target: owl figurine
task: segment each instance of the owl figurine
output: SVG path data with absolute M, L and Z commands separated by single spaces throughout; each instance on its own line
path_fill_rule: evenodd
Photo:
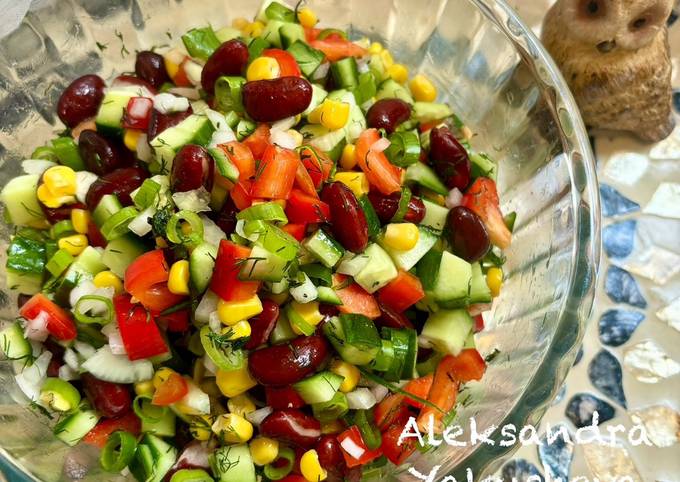
M 671 66 L 666 23 L 672 9 L 673 0 L 558 0 L 546 15 L 543 26 L 542 40 L 561 70 L 575 97 L 587 127 L 627 131 L 645 141 L 660 141 L 670 134 L 675 124 L 671 111 Z

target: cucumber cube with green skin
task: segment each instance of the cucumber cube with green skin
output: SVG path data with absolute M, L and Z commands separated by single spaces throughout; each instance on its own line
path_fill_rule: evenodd
M 447 308 L 457 308 L 467 306 L 469 297 L 470 284 L 472 279 L 472 267 L 470 263 L 444 250 L 442 254 L 438 277 L 432 290 L 433 295 L 435 300 L 440 307 Z
M 212 471 L 218 479 L 219 482 L 256 482 L 256 476 L 255 469 L 250 450 L 247 444 L 235 445 L 224 446 L 217 449 L 209 456 L 209 460 Z
M 466 341 L 474 326 L 474 321 L 465 308 L 455 310 L 440 310 L 430 315 L 425 323 L 421 332 L 421 338 L 427 341 L 439 352 L 454 355 L 458 355 L 465 345 Z
M 122 122 L 125 110 L 127 107 L 129 100 L 138 94 L 132 90 L 124 90 L 110 90 L 105 94 L 96 117 L 95 122 L 98 132 L 107 135 L 117 136 L 122 134 Z
M 349 314 L 343 314 L 338 317 L 333 317 L 323 325 L 323 332 L 344 360 L 355 365 L 368 365 L 374 360 L 382 346 L 382 342 L 373 321 L 363 315 Z
M 326 267 L 331 268 L 337 264 L 343 256 L 345 251 L 340 244 L 322 230 L 318 229 L 313 235 L 303 242 L 304 248 L 308 251 Z
M 169 128 L 162 132 L 153 139 L 150 144 L 154 151 L 157 164 L 158 173 L 163 174 L 168 174 L 171 170 L 173 160 L 177 151 L 187 144 L 194 144 L 206 146 L 210 141 L 214 128 L 207 116 L 203 115 L 192 114 L 175 126 Z
M 5 214 L 9 217 L 8 221 L 17 226 L 27 226 L 41 229 L 49 226 L 48 225 L 37 198 L 37 189 L 40 175 L 34 174 L 28 174 L 12 178 L 5 186 L 0 194 L 0 199 L 5 207 Z
M 161 437 L 173 437 L 176 433 L 176 419 L 177 417 L 172 410 L 165 410 L 165 412 L 160 419 L 152 421 L 151 419 L 143 419 L 141 423 L 142 431 L 144 433 L 149 433 Z
M 327 402 L 333 399 L 344 379 L 344 377 L 328 371 L 324 371 L 311 376 L 298 382 L 293 385 L 294 389 L 298 392 L 305 402 L 309 404 L 315 404 Z
M 146 245 L 136 237 L 131 235 L 125 235 L 109 242 L 101 256 L 101 262 L 118 277 L 122 279 L 128 266 L 137 258 L 147 251 Z
M 471 174 L 473 178 L 482 177 L 487 177 L 495 181 L 496 181 L 498 168 L 497 164 L 484 153 L 475 153 L 470 156 L 471 168 Z
M 19 322 L 14 322 L 1 331 L 0 332 L 0 351 L 8 360 L 30 360 L 32 356 L 32 348 L 29 342 L 24 336 L 24 330 Z
M 434 230 L 442 232 L 446 224 L 449 211 L 449 209 L 422 197 L 421 199 L 426 208 L 425 215 L 421 222 L 418 224 L 429 227 Z
M 362 256 L 368 256 L 368 261 L 361 271 L 354 276 L 356 282 L 369 293 L 373 293 L 387 284 L 398 276 L 398 272 L 392 260 L 387 252 L 377 244 L 373 243 L 366 248 Z
M 469 304 L 485 303 L 489 303 L 493 300 L 491 291 L 487 284 L 486 279 L 479 262 L 472 263 L 472 276 L 470 284 L 469 297 Z
M 438 194 L 445 196 L 447 195 L 449 191 L 433 170 L 421 162 L 418 162 L 409 166 L 406 171 L 406 175 L 405 179 L 407 183 L 414 183 L 431 190 Z
M 382 82 L 378 88 L 376 96 L 376 100 L 395 98 L 402 100 L 410 104 L 414 105 L 414 100 L 408 90 L 403 86 L 391 78 Z
M 302 72 L 306 77 L 310 77 L 319 66 L 323 63 L 325 56 L 322 52 L 310 46 L 303 40 L 296 40 L 287 47 L 287 51 L 295 58 Z M 312 104 L 314 104 L 314 91 L 313 96 Z M 302 114 L 307 116 L 307 111 Z M 313 89 L 316 84 L 312 84 Z
M 411 270 L 426 254 L 438 241 L 440 233 L 424 226 L 418 226 L 419 232 L 419 238 L 416 246 L 409 250 L 404 251 L 394 249 L 384 244 L 382 235 L 378 238 L 378 242 L 390 256 L 397 267 L 405 271 Z
M 294 23 L 286 23 L 279 28 L 279 33 L 281 41 L 282 48 L 287 49 L 295 43 L 297 42 L 301 42 L 305 40 L 305 35 L 304 28 L 300 24 Z
M 211 281 L 218 249 L 217 247 L 208 243 L 202 243 L 191 251 L 189 262 L 191 281 L 199 293 L 203 293 L 207 288 Z
M 147 432 L 142 438 L 137 448 L 135 456 L 129 466 L 131 472 L 137 480 L 143 480 L 146 482 L 161 482 L 175 463 L 177 456 L 177 449 L 160 438 Z
M 273 282 L 281 281 L 286 274 L 289 264 L 285 259 L 275 254 L 256 244 L 254 245 L 248 258 L 243 264 L 239 275 L 239 279 L 246 280 L 261 280 Z
M 100 417 L 92 410 L 82 410 L 71 414 L 59 421 L 54 428 L 54 433 L 56 437 L 68 445 L 73 446 L 77 445 L 80 441 L 97 423 Z
M 413 109 L 411 118 L 422 124 L 423 124 L 444 119 L 452 115 L 453 113 L 447 104 L 428 102 L 415 102 L 413 105 Z

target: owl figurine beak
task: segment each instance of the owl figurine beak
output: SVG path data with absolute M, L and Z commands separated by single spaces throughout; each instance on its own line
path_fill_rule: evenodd
M 607 53 L 610 52 L 616 48 L 616 40 L 607 40 L 609 41 L 604 41 L 597 44 L 597 48 L 599 52 L 603 53 Z

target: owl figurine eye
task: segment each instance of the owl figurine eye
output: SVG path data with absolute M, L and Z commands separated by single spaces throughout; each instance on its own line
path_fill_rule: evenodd
M 603 0 L 580 0 L 580 4 L 578 10 L 579 13 L 582 17 L 592 19 L 598 19 L 606 16 L 606 2 Z

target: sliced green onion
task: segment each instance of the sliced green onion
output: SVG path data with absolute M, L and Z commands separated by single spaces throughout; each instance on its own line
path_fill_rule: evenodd
M 73 310 L 73 313 L 76 320 L 82 323 L 89 324 L 95 323 L 104 325 L 113 321 L 114 311 L 112 300 L 106 297 L 97 295 L 84 295 L 79 298 Z M 81 311 L 81 304 L 87 301 L 94 301 L 103 303 L 106 308 L 106 313 L 103 315 L 91 316 Z
M 215 83 L 215 99 L 217 108 L 225 112 L 232 111 L 239 112 L 243 112 L 244 108 L 242 102 L 241 90 L 246 81 L 246 79 L 242 77 L 232 76 L 220 76 Z
M 256 204 L 243 210 L 236 215 L 237 220 L 241 220 L 252 221 L 256 220 L 280 222 L 286 224 L 288 220 L 283 208 L 280 204 L 273 202 L 266 202 L 264 203 Z
M 59 276 L 72 264 L 75 259 L 70 253 L 63 249 L 59 249 L 48 261 L 45 266 L 50 273 L 55 277 Z
M 271 480 L 276 481 L 284 478 L 292 471 L 295 459 L 295 453 L 290 447 L 284 447 L 279 450 L 277 462 L 282 459 L 285 459 L 288 463 L 285 465 L 280 467 L 276 467 L 272 464 L 269 464 L 264 467 L 264 475 Z
M 217 37 L 212 27 L 208 26 L 209 27 L 198 28 L 194 28 L 182 35 L 182 40 L 190 56 L 206 61 L 212 54 L 219 47 L 221 43 Z
M 513 232 L 517 216 L 517 213 L 514 211 L 505 216 L 504 218 L 504 222 L 506 226 L 510 232 Z
M 62 237 L 70 235 L 76 233 L 71 220 L 67 220 L 69 219 L 60 221 L 53 225 L 50 231 L 50 234 L 53 239 L 58 239 Z
M 161 185 L 158 183 L 150 179 L 146 179 L 135 194 L 133 200 L 134 204 L 139 210 L 143 210 L 153 205 L 154 205 L 157 196 L 161 189 Z
M 226 114 L 225 113 L 226 124 L 232 129 L 234 129 L 237 125 L 240 120 L 240 117 L 237 112 L 231 111 Z
M 384 152 L 392 164 L 401 167 L 406 167 L 420 161 L 421 148 L 419 135 L 414 131 L 404 131 L 402 132 L 396 132 L 390 136 L 390 146 Z
M 270 47 L 270 42 L 263 37 L 256 37 L 251 40 L 248 46 L 249 56 L 250 59 L 255 59 L 261 56 L 262 52 L 266 49 Z
M 216 167 L 220 174 L 222 176 L 234 183 L 237 183 L 239 179 L 240 173 L 237 166 L 232 161 L 230 157 L 221 149 L 217 147 L 208 148 L 207 150 L 213 159 Z
M 409 204 L 412 196 L 411 190 L 405 185 L 402 189 L 400 198 L 398 208 L 393 217 L 391 222 L 398 223 L 402 222 L 404 218 L 408 211 Z
M 100 464 L 105 471 L 112 473 L 117 473 L 123 470 L 133 460 L 137 446 L 136 438 L 128 432 L 122 431 L 117 431 L 110 435 L 107 442 L 100 455 Z
M 376 95 L 377 89 L 377 84 L 375 74 L 369 71 L 360 74 L 358 80 L 358 85 L 352 90 L 358 105 L 362 105 Z
M 55 162 L 59 161 L 54 151 L 53 147 L 47 146 L 41 146 L 36 148 L 31 155 L 31 159 L 49 160 L 50 161 Z
M 257 126 L 254 122 L 246 119 L 241 119 L 237 125 L 235 130 L 237 138 L 237 140 L 241 141 L 250 135 L 254 132 Z
M 373 410 L 357 410 L 354 414 L 354 422 L 358 427 L 361 433 L 364 442 L 368 448 L 372 450 L 376 449 L 381 446 L 382 440 L 380 431 L 376 426 L 373 417 Z
M 77 171 L 85 170 L 86 167 L 80 155 L 78 147 L 73 138 L 69 137 L 60 137 L 52 141 L 53 150 L 60 163 Z
M 173 474 L 169 482 L 213 482 L 214 480 L 205 470 L 199 469 L 181 469 Z
M 297 19 L 293 10 L 282 4 L 277 2 L 273 2 L 267 6 L 265 10 L 265 15 L 267 19 L 272 20 L 279 20 L 285 22 L 291 23 L 295 23 Z
M 380 371 L 387 371 L 391 367 L 394 362 L 395 353 L 393 345 L 391 341 L 382 339 L 381 344 L 381 348 L 378 352 L 371 366 L 374 369 Z
M 349 409 L 348 401 L 346 395 L 341 392 L 337 392 L 331 400 L 327 402 L 312 404 L 312 408 L 315 419 L 316 417 L 321 423 L 334 421 L 348 413 Z
M 103 236 L 109 241 L 119 238 L 128 232 L 128 226 L 130 223 L 139 213 L 135 207 L 128 206 L 115 213 L 103 223 L 100 229 Z
M 168 409 L 166 406 L 151 405 L 151 397 L 146 395 L 139 395 L 134 400 L 132 406 L 134 413 L 143 421 L 149 423 L 157 423 L 164 417 Z
M 246 363 L 246 357 L 242 349 L 234 349 L 233 341 L 226 335 L 220 335 L 212 331 L 208 325 L 201 327 L 200 334 L 200 341 L 209 359 L 219 368 L 226 371 L 232 371 L 242 368 Z
M 168 221 L 166 231 L 167 239 L 174 244 L 193 245 L 200 243 L 203 239 L 204 228 L 203 223 L 199 216 L 195 213 L 187 210 L 182 210 L 171 217 Z M 183 233 L 182 222 L 188 223 L 190 231 L 187 235 Z

